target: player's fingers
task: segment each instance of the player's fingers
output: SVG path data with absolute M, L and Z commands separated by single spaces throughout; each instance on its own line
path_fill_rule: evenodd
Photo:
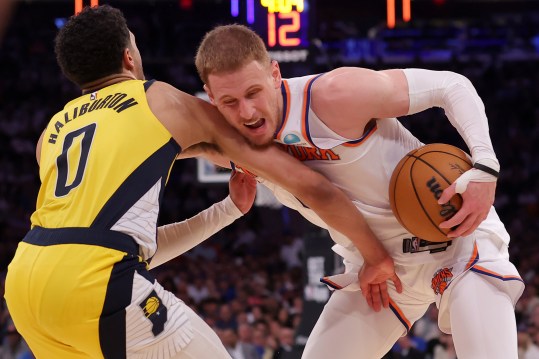
M 466 233 L 470 234 L 473 230 L 473 225 L 476 221 L 477 216 L 471 215 L 469 215 L 465 220 L 454 229 L 448 233 L 448 237 L 453 238 L 454 238 L 466 235 Z
M 388 283 L 384 282 L 379 284 L 380 290 L 380 294 L 382 302 L 382 304 L 384 308 L 388 308 L 389 306 L 389 296 L 387 284 Z
M 394 283 L 396 291 L 399 293 L 402 293 L 403 289 L 402 283 L 399 277 L 395 274 L 390 278 L 393 283 Z
M 370 287 L 368 283 L 360 278 L 359 283 L 361 291 L 364 297 L 368 297 L 366 296 L 370 294 Z
M 477 216 L 472 219 L 469 218 L 471 224 L 469 224 L 467 229 L 466 230 L 459 228 L 463 225 L 468 223 L 463 222 L 463 224 L 455 229 L 455 231 L 450 232 L 450 234 L 454 233 L 455 237 L 460 237 L 467 236 L 474 232 L 481 223 L 483 220 L 481 216 Z
M 245 181 L 251 185 L 252 186 L 256 186 L 257 184 L 257 182 L 256 177 L 250 175 L 246 175 L 248 176 L 245 176 Z
M 442 194 L 438 200 L 438 204 L 443 204 L 449 202 L 450 199 L 454 196 L 456 192 L 455 191 L 456 184 L 454 182 L 452 185 L 445 189 L 442 193 Z
M 367 285 L 366 288 L 362 288 L 362 294 L 367 302 L 369 307 L 373 308 L 372 294 L 369 285 Z
M 369 307 L 376 311 L 376 309 L 374 307 L 372 296 L 373 295 L 368 295 L 366 298 L 367 302 Z
M 441 228 L 452 228 L 458 226 L 468 217 L 470 213 L 463 207 L 453 216 L 449 219 L 445 221 L 440 223 L 439 226 Z
M 249 176 L 244 173 L 240 172 L 236 172 L 235 176 L 239 178 L 240 180 L 241 178 L 242 183 L 245 183 L 246 180 Z
M 371 290 L 372 304 L 372 308 L 377 312 L 381 310 L 381 300 L 380 285 L 378 284 L 371 284 Z

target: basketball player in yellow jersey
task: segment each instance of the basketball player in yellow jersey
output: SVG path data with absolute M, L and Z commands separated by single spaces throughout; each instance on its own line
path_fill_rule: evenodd
M 360 278 L 361 283 L 371 294 L 374 301 L 387 303 L 386 280 L 390 279 L 399 287 L 392 260 L 370 230 L 356 207 L 323 177 L 272 146 L 252 146 L 225 122 L 213 106 L 162 82 L 145 81 L 139 52 L 121 11 L 108 6 L 83 9 L 79 15 L 72 17 L 57 35 L 55 46 L 58 62 L 65 75 L 82 89 L 83 95 L 70 102 L 52 118 L 38 142 L 37 151 L 41 183 L 36 209 L 31 218 L 31 229 L 20 244 L 8 269 L 5 295 L 14 323 L 38 358 L 212 358 L 230 358 L 217 336 L 190 308 L 156 282 L 148 270 L 154 257 L 159 264 L 171 258 L 166 252 L 182 239 L 165 235 L 173 226 L 156 229 L 159 206 L 171 167 L 176 158 L 195 149 L 213 148 L 285 188 L 313 210 L 327 223 L 349 238 L 365 256 L 367 265 Z M 214 207 L 213 214 L 204 217 L 218 223 L 212 230 L 235 218 L 219 215 Z

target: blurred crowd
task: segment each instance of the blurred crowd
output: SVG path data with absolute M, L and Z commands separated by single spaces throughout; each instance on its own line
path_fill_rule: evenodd
M 200 246 L 154 271 L 160 283 L 194 308 L 218 333 L 233 357 L 239 359 L 289 358 L 295 345 L 295 334 L 300 322 L 303 307 L 302 258 L 305 231 L 314 229 L 297 218 L 283 220 L 283 210 L 256 207 L 248 214 Z M 38 169 L 35 157 L 35 145 L 49 118 L 69 100 L 79 95 L 78 90 L 61 75 L 54 58 L 53 39 L 62 14 L 69 16 L 70 8 L 59 11 L 59 5 L 48 6 L 33 4 L 19 5 L 0 43 L 0 225 L 0 354 L 0 358 L 31 358 L 31 353 L 11 322 L 3 297 L 4 276 L 17 244 L 29 228 L 29 217 L 34 209 L 39 184 Z M 474 84 L 485 103 L 493 142 L 502 168 L 495 205 L 511 236 L 510 255 L 528 286 L 516 307 L 521 359 L 539 359 L 539 207 L 539 158 L 535 143 L 539 142 L 539 62 L 536 57 L 487 61 L 472 58 L 461 61 L 454 59 L 426 64 L 419 61 L 402 65 L 373 61 L 367 67 L 378 69 L 393 67 L 422 67 L 455 71 L 466 75 Z M 175 15 L 156 6 L 150 11 L 124 9 L 142 54 L 146 76 L 169 82 L 191 94 L 202 88 L 191 61 L 199 39 L 217 20 L 210 17 L 203 26 L 196 16 Z M 160 218 L 162 224 L 187 218 L 226 196 L 228 190 L 225 184 L 210 185 L 197 183 L 195 160 L 179 162 L 172 171 Z M 450 335 L 441 334 L 436 325 L 437 309 L 433 306 L 406 337 L 401 338 L 386 358 L 411 358 L 452 359 L 456 357 Z M 446 142 L 465 148 L 457 133 L 449 124 L 439 109 L 400 119 L 422 142 Z M 287 64 L 282 65 L 283 76 L 327 70 L 328 61 L 314 61 L 290 68 L 295 74 L 287 74 Z M 334 66 L 340 64 L 338 58 L 333 60 Z

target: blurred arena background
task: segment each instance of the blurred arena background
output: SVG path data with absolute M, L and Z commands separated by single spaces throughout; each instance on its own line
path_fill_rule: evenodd
M 339 66 L 361 66 L 373 68 L 414 67 L 456 71 L 470 78 L 485 103 L 493 142 L 502 168 L 495 205 L 512 238 L 510 253 L 528 287 L 516 307 L 521 359 L 537 359 L 539 340 L 539 111 L 539 0 L 390 0 L 386 1 L 336 0 L 271 1 L 259 0 L 100 0 L 123 10 L 142 54 L 146 77 L 166 81 L 191 94 L 203 91 L 193 63 L 195 50 L 204 33 L 216 25 L 235 22 L 249 25 L 263 36 L 286 77 L 326 71 Z M 261 194 L 251 212 L 185 255 L 155 270 L 158 280 L 192 307 L 219 332 L 225 345 L 235 346 L 237 341 L 255 346 L 259 357 L 238 359 L 299 358 L 305 340 L 330 292 L 317 281 L 323 274 L 338 270 L 339 262 L 332 256 L 328 237 L 296 214 L 275 204 L 269 195 Z M 29 217 L 34 209 L 39 182 L 35 156 L 35 145 L 48 119 L 69 100 L 79 95 L 78 89 L 61 75 L 53 54 L 53 39 L 57 30 L 76 9 L 72 0 L 0 0 L 0 295 L 0 358 L 32 358 L 11 322 L 3 297 L 3 283 L 6 271 L 17 244 L 29 228 Z M 226 173 L 216 173 L 212 167 L 194 160 L 178 162 L 172 173 L 160 217 L 162 225 L 187 218 L 227 196 Z M 405 338 L 401 339 L 386 358 L 452 358 L 451 338 L 439 332 L 436 325 L 436 310 L 434 306 Z M 444 142 L 466 148 L 440 110 L 433 109 L 401 121 L 423 142 Z

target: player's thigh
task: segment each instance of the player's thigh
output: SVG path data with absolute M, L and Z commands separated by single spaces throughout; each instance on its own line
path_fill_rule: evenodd
M 71 346 L 59 342 L 37 327 L 25 330 L 24 338 L 32 353 L 37 358 L 58 358 L 81 359 L 90 359 L 95 357 L 86 353 L 81 352 Z
M 98 321 L 109 276 L 90 269 L 112 259 L 116 253 L 120 259 L 123 253 L 107 249 L 94 248 L 92 257 L 80 253 L 80 245 L 69 245 L 39 246 L 21 242 L 14 258 L 10 265 L 6 285 L 6 300 L 15 325 L 36 356 L 40 358 L 86 358 L 100 353 L 98 331 Z
M 518 355 L 517 348 L 517 338 L 516 321 L 513 303 L 510 296 L 492 283 L 491 279 L 469 270 L 456 284 L 451 293 L 449 313 L 453 338 L 459 359 L 517 359 Z
M 174 357 L 176 359 L 199 359 L 203 358 L 222 359 L 232 359 L 226 350 L 217 334 L 213 331 L 211 327 L 190 308 L 186 307 L 185 311 L 191 321 L 194 333 L 194 336 L 186 348 Z
M 392 301 L 391 308 L 384 308 L 378 313 L 368 307 L 367 302 L 359 291 L 354 292 L 336 291 L 331 296 L 308 339 L 302 358 L 307 359 L 325 359 L 329 358 L 350 359 L 364 358 L 369 359 L 379 358 L 389 351 L 398 338 L 405 334 L 413 322 L 423 315 L 428 307 L 428 303 L 416 303 L 411 306 Z

